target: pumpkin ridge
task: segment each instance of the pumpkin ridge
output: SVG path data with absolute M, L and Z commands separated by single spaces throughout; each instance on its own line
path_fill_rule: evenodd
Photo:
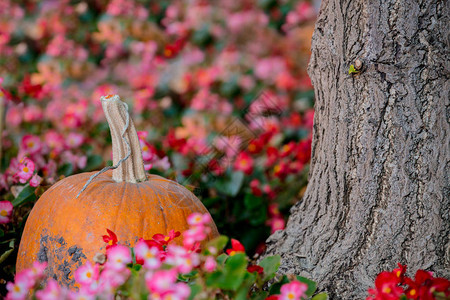
M 146 218 L 140 211 L 140 221 L 141 219 L 140 223 L 139 221 L 141 229 L 140 232 L 141 232 L 140 237 L 144 238 L 144 231 L 146 227 Z M 136 187 L 139 195 L 140 203 L 142 203 L 142 199 L 143 199 L 139 184 L 137 184 Z
M 165 211 L 162 205 L 161 200 L 161 196 L 158 192 L 158 195 L 155 190 L 152 187 L 151 189 L 155 196 L 158 201 L 158 206 L 159 206 L 162 217 L 164 224 L 164 228 L 166 228 L 166 232 L 168 230 L 168 226 L 165 214 Z
M 120 203 L 117 210 L 116 215 L 114 219 L 113 233 L 114 231 L 115 233 L 118 227 L 117 225 L 117 221 L 119 218 L 120 212 L 123 205 L 123 202 L 126 194 L 125 191 L 126 191 L 128 182 L 124 181 L 123 191 L 122 193 L 122 197 L 120 197 Z

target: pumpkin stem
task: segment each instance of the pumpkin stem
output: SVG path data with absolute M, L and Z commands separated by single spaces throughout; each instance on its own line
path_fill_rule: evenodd
M 109 95 L 101 98 L 102 106 L 111 131 L 112 143 L 113 161 L 114 169 L 112 177 L 116 182 L 122 182 L 124 181 L 134 183 L 145 181 L 147 178 L 145 171 L 140 145 L 136 130 L 128 112 L 128 108 L 127 104 L 121 101 L 118 95 Z
M 114 169 L 112 178 L 117 182 L 124 182 L 136 183 L 146 180 L 146 176 L 138 137 L 133 123 L 128 112 L 128 105 L 120 100 L 119 95 L 109 95 L 101 98 L 102 106 L 110 128 L 112 138 L 113 154 L 113 166 L 109 166 L 92 175 L 77 195 L 76 198 L 82 193 L 93 180 L 97 176 L 109 170 Z

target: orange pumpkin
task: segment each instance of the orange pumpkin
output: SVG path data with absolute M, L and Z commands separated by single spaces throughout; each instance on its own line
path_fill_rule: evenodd
M 106 228 L 113 230 L 121 243 L 128 243 L 131 247 L 139 238 L 150 239 L 156 233 L 168 234 L 171 229 L 182 232 L 188 229 L 187 216 L 194 212 L 207 213 L 207 209 L 190 191 L 173 181 L 154 175 L 147 175 L 145 172 L 138 138 L 132 121 L 129 117 L 125 104 L 116 95 L 102 97 L 102 105 L 111 130 L 113 146 L 113 161 L 116 169 L 97 175 L 83 190 L 86 183 L 94 173 L 82 173 L 65 178 L 54 185 L 40 197 L 29 216 L 24 230 L 18 253 L 17 271 L 31 267 L 33 261 L 48 261 L 47 276 L 55 278 L 60 284 L 72 288 L 74 287 L 73 272 L 88 259 L 92 260 L 96 253 L 105 251 L 105 244 L 102 239 L 102 235 L 106 234 Z M 217 227 L 213 224 L 208 240 L 218 236 Z

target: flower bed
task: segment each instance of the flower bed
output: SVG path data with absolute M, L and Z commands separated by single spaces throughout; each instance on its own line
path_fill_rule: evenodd
M 6 117 L 1 148 L 0 205 L 0 277 L 12 281 L 18 247 L 25 220 L 33 205 L 43 192 L 60 179 L 76 173 L 96 170 L 111 162 L 111 142 L 99 100 L 101 95 L 119 93 L 128 104 L 137 128 L 146 168 L 150 172 L 175 180 L 192 190 L 210 210 L 220 232 L 238 238 L 250 253 L 261 252 L 270 233 L 283 228 L 291 205 L 299 200 L 305 188 L 310 154 L 313 94 L 306 70 L 315 12 L 309 1 L 288 1 L 278 4 L 274 1 L 218 2 L 213 5 L 202 1 L 70 1 L 5 1 L 0 2 L 0 96 Z

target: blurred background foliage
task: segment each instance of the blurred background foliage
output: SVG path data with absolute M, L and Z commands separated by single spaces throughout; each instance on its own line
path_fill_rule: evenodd
M 25 1 L 1 0 L 0 5 L 0 95 L 4 125 L 2 131 L 0 193 L 4 205 L 13 205 L 12 213 L 6 209 L 0 225 L 0 278 L 11 280 L 23 225 L 32 206 L 42 193 L 58 180 L 72 174 L 98 169 L 111 162 L 111 141 L 99 100 L 101 95 L 116 93 L 129 105 L 132 117 L 138 130 L 147 171 L 178 181 L 193 191 L 209 209 L 221 233 L 239 239 L 251 253 L 264 251 L 264 242 L 270 233 L 283 228 L 291 205 L 300 199 L 306 187 L 313 121 L 313 90 L 306 71 L 316 11 L 311 2 L 286 0 L 204 1 L 199 0 L 175 1 L 102 0 L 76 1 L 63 0 Z

